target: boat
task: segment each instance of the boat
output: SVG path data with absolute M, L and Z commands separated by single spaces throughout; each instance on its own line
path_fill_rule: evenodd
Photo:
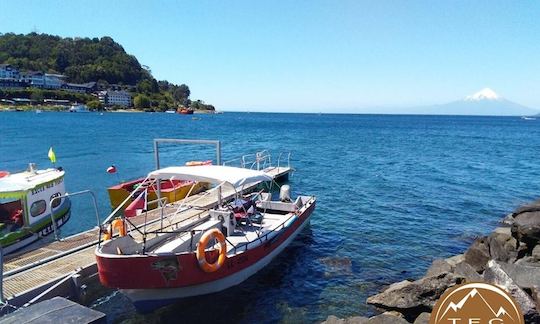
M 177 112 L 174 110 L 166 110 L 165 113 L 174 114 Z
M 144 178 L 140 178 L 125 182 L 112 186 L 107 189 L 109 196 L 110 204 L 112 209 L 115 209 L 122 205 L 120 210 L 124 210 L 129 204 L 122 204 L 127 200 L 131 204 L 138 195 L 132 195 L 132 193 L 140 192 L 146 188 L 148 188 L 148 202 L 147 211 L 157 207 L 157 186 L 154 185 L 150 186 L 143 184 Z M 166 198 L 169 203 L 175 202 L 185 198 L 188 194 L 191 195 L 199 193 L 207 189 L 208 183 L 196 183 L 192 181 L 170 180 L 163 180 L 160 185 L 161 195 L 162 198 Z
M 181 114 L 185 114 L 190 115 L 194 113 L 195 112 L 191 109 L 187 108 L 182 108 L 178 110 L 178 113 Z
M 31 163 L 26 171 L 11 174 L 6 171 L 0 171 L 0 244 L 4 254 L 12 253 L 54 232 L 55 228 L 59 228 L 69 220 L 71 205 L 69 198 L 63 197 L 65 193 L 64 178 L 65 172 L 60 168 L 52 168 L 41 170 L 36 169 L 35 164 Z M 53 217 L 56 224 L 53 224 Z
M 39 114 L 43 112 L 41 109 L 36 109 L 35 112 L 37 114 Z
M 82 113 L 89 113 L 90 111 L 86 105 L 80 104 L 75 104 L 77 105 L 72 105 L 69 110 L 69 112 Z
M 526 120 L 536 120 L 536 118 L 534 117 L 526 116 L 522 116 L 521 119 Z
M 290 189 L 287 184 L 281 187 L 280 200 L 272 202 L 270 193 L 262 191 L 244 195 L 244 188 L 259 183 L 272 181 L 272 177 L 262 171 L 236 167 L 212 165 L 169 167 L 150 172 L 144 182 L 158 182 L 163 180 L 176 179 L 212 183 L 215 187 L 207 193 L 217 191 L 218 206 L 202 210 L 183 202 L 177 209 L 172 211 L 169 207 L 161 209 L 163 218 L 153 226 L 144 225 L 134 226 L 128 217 L 123 216 L 101 226 L 104 241 L 95 249 L 99 278 L 104 286 L 118 289 L 130 299 L 139 312 L 148 312 L 183 298 L 219 292 L 241 283 L 265 267 L 290 244 L 308 223 L 317 203 L 314 196 L 299 196 L 293 201 L 290 197 Z M 221 193 L 233 190 L 235 199 L 227 201 Z M 112 213 L 107 219 L 111 219 L 116 214 Z

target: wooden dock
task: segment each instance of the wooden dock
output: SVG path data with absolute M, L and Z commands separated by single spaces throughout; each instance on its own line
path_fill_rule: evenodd
M 57 241 L 47 242 L 42 240 L 18 253 L 4 257 L 3 268 L 3 300 L 16 307 L 26 306 L 55 296 L 70 297 L 76 299 L 80 288 L 85 279 L 96 275 L 97 271 L 94 252 L 98 242 L 99 231 L 97 227 Z M 208 213 L 207 209 L 217 205 L 218 201 L 217 194 L 212 192 L 203 192 L 186 198 L 185 203 L 189 208 L 180 212 L 172 222 L 163 222 L 164 230 L 172 223 L 178 224 L 196 217 L 206 217 Z M 148 230 L 157 229 L 161 226 L 161 209 L 155 209 L 129 219 L 135 226 L 146 225 Z M 292 170 L 287 167 L 275 167 L 264 170 L 276 180 L 285 179 Z M 176 202 L 163 207 L 163 213 L 167 215 L 177 210 L 182 202 Z M 223 187 L 222 192 L 223 200 L 231 200 L 235 194 L 234 189 Z M 252 183 L 243 187 L 245 192 L 253 191 L 260 183 Z M 129 233 L 137 240 L 143 238 L 136 230 Z

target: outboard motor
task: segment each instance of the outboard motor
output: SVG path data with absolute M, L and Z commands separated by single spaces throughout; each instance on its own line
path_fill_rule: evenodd
M 292 202 L 292 201 L 290 193 L 290 186 L 288 185 L 283 185 L 282 187 L 281 185 L 280 191 L 279 198 L 281 202 Z

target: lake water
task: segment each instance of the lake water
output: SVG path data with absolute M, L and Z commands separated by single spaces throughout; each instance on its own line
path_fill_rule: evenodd
M 434 258 L 444 257 L 463 252 L 475 236 L 490 232 L 504 215 L 519 205 L 536 198 L 540 190 L 540 120 L 523 120 L 518 117 L 476 117 L 227 113 L 220 115 L 202 115 L 200 120 L 193 120 L 191 116 L 164 114 L 140 114 L 0 113 L 0 169 L 14 171 L 24 169 L 29 161 L 48 168 L 47 150 L 53 145 L 60 165 L 66 170 L 66 185 L 69 192 L 91 188 L 98 195 L 101 218 L 110 211 L 105 188 L 122 180 L 141 176 L 154 168 L 152 140 L 158 138 L 218 139 L 222 141 L 223 161 L 264 149 L 274 152 L 292 151 L 292 164 L 297 170 L 289 181 L 294 193 L 315 194 L 319 201 L 309 228 L 270 266 L 241 285 L 219 294 L 187 300 L 149 315 L 139 315 L 121 294 L 111 293 L 96 302 L 94 308 L 108 313 L 111 321 L 130 320 L 144 322 L 171 321 L 280 322 L 308 322 L 324 320 L 328 315 L 346 316 L 374 314 L 375 310 L 364 303 L 366 298 L 391 282 L 421 276 Z M 214 158 L 212 147 L 164 146 L 161 165 L 182 164 L 186 161 Z M 61 229 L 64 236 L 97 225 L 88 198 L 74 199 L 72 219 Z M 117 166 L 118 176 L 104 172 L 112 164 Z

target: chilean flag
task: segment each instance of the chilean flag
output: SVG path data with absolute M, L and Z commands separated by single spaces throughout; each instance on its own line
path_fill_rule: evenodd
M 147 190 L 149 189 L 146 189 L 140 193 L 135 200 L 128 205 L 125 210 L 124 213 L 127 218 L 136 216 L 143 212 L 147 210 Z

